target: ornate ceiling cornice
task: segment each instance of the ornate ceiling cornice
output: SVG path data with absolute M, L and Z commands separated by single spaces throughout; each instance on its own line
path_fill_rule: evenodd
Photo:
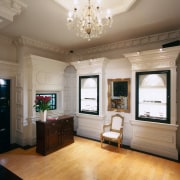
M 100 46 L 92 47 L 93 48 L 82 49 L 76 50 L 75 53 L 69 53 L 69 50 L 63 49 L 58 46 L 54 45 L 44 42 L 33 39 L 23 36 L 16 38 L 13 42 L 15 45 L 33 47 L 33 48 L 37 48 L 60 54 L 62 56 L 63 56 L 65 61 L 74 61 L 88 59 L 100 57 L 105 52 L 116 50 L 120 49 L 120 50 L 133 47 L 143 46 L 148 44 L 161 42 L 166 41 L 171 41 L 175 39 L 179 39 L 180 37 L 180 29 L 177 30 L 158 34 L 156 34 L 147 36 L 134 39 L 127 40 L 125 41 L 121 41 L 113 43 Z
M 105 51 L 109 51 L 113 50 L 118 49 L 128 48 L 136 46 L 142 46 L 147 44 L 159 42 L 159 41 L 170 40 L 178 38 L 180 38 L 180 29 L 177 30 L 158 34 L 156 34 L 147 36 L 134 39 L 132 39 L 124 41 L 117 42 L 100 46 L 95 47 L 86 49 L 83 49 L 77 50 L 78 54 L 85 55 L 105 52 Z
M 132 53 L 124 54 L 125 57 L 131 62 L 132 66 L 132 70 L 144 70 L 148 69 L 169 68 L 175 68 L 176 66 L 176 61 L 178 58 L 180 51 L 180 46 L 175 46 L 177 47 L 171 47 L 163 49 L 159 49 L 144 51 Z
M 1 28 L 13 22 L 14 16 L 21 14 L 22 10 L 26 8 L 27 6 L 27 4 L 23 1 L 25 0 L 1 0 L 0 3 L 0 28 Z
M 65 50 L 59 48 L 58 46 L 52 45 L 51 44 L 40 41 L 33 39 L 23 36 L 19 37 L 14 40 L 13 41 L 14 44 L 20 46 L 26 46 L 40 49 L 50 51 L 56 53 L 64 54 L 65 52 Z

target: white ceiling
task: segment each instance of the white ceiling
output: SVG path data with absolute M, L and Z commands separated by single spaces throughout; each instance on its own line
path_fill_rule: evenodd
M 112 28 L 107 31 L 101 38 L 95 39 L 88 41 L 76 36 L 74 32 L 68 30 L 66 24 L 66 20 L 68 12 L 65 6 L 61 6 L 53 0 L 26 0 L 27 6 L 20 14 L 15 16 L 13 22 L 5 26 L 0 28 L 0 34 L 5 35 L 12 36 L 10 37 L 24 36 L 41 41 L 52 44 L 56 45 L 63 49 L 75 49 L 92 47 L 109 43 L 146 36 L 149 35 L 165 32 L 176 30 L 180 28 L 180 0 L 138 0 L 131 6 L 127 12 L 117 14 L 117 9 L 120 10 L 121 8 L 121 1 L 127 1 L 127 0 L 104 0 L 104 4 L 109 3 L 108 5 L 113 7 L 110 8 L 114 9 L 113 23 Z M 115 9 L 113 6 L 117 6 Z M 69 2 L 71 0 L 66 0 Z M 72 5 L 73 0 L 71 2 Z
M 122 12 L 126 12 L 136 1 L 137 0 L 112 0 L 114 1 L 106 0 L 90 0 L 91 4 L 96 5 L 94 4 L 99 5 L 100 3 L 100 7 L 102 11 L 107 11 L 105 10 L 110 9 L 112 14 L 112 15 L 116 15 L 122 13 Z M 65 0 L 67 1 L 61 0 L 53 0 L 61 6 L 65 8 L 68 11 L 72 11 L 74 8 L 75 7 L 78 9 L 80 9 L 80 7 L 83 7 L 87 5 L 88 4 L 88 0 Z

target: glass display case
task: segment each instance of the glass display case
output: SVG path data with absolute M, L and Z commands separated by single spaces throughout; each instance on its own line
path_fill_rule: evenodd
M 90 114 L 99 115 L 99 75 L 94 75 L 90 76 L 80 76 L 79 79 L 79 113 L 83 113 Z
M 150 121 L 154 122 L 169 123 L 170 121 L 170 71 L 168 70 L 164 70 L 162 71 L 139 72 L 136 72 L 136 119 L 139 120 Z

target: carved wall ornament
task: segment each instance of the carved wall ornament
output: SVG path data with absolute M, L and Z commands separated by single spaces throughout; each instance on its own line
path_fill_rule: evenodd
M 1 21 L 0 26 L 0 28 L 4 27 L 13 22 L 14 16 L 18 15 L 22 14 L 21 13 L 27 6 L 26 2 L 23 0 L 1 0 L 0 3 L 0 13 L 1 11 L 0 17 Z

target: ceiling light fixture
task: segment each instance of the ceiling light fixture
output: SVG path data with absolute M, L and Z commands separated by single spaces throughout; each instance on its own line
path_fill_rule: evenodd
M 67 20 L 67 24 L 69 29 L 72 29 L 76 31 L 76 35 L 85 39 L 91 40 L 93 38 L 97 38 L 101 36 L 105 31 L 108 27 L 110 28 L 112 24 L 112 16 L 110 10 L 107 10 L 106 13 L 103 12 L 100 6 L 100 0 L 93 1 L 89 0 L 88 0 L 88 4 L 83 7 L 79 7 L 78 4 L 78 0 L 74 1 L 74 6 L 75 4 L 73 11 L 69 12 L 69 14 Z

